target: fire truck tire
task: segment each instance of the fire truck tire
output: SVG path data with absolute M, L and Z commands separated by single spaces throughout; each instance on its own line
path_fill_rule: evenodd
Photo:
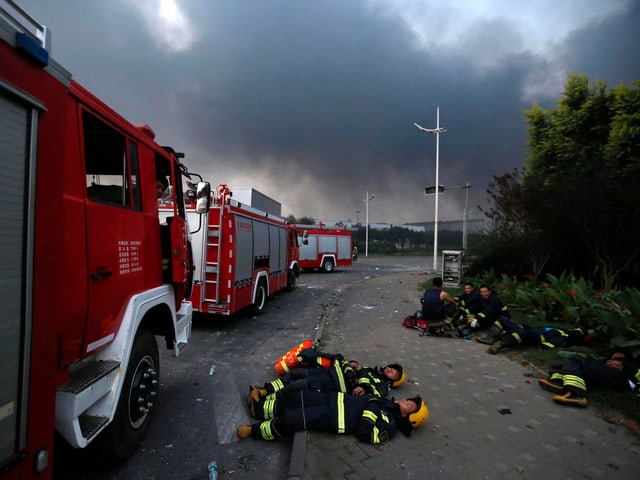
M 287 280 L 287 288 L 288 290 L 292 290 L 296 287 L 297 276 L 294 270 L 290 269 L 289 271 L 288 269 Z
M 324 260 L 322 264 L 322 268 L 323 272 L 328 273 L 332 272 L 334 269 L 334 263 L 332 259 L 328 258 Z
M 266 284 L 264 280 L 260 280 L 256 290 L 254 301 L 252 305 L 252 311 L 253 315 L 259 315 L 264 309 L 265 303 L 266 305 L 267 293 Z
M 140 329 L 136 335 L 121 393 L 113 421 L 105 431 L 102 439 L 106 448 L 113 460 L 124 461 L 131 457 L 143 440 L 147 429 L 156 399 L 159 371 L 159 357 L 156 339 L 148 330 Z

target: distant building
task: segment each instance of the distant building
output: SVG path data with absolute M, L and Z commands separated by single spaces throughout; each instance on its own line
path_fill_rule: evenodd
M 468 219 L 467 224 L 467 229 L 468 233 L 475 233 L 484 231 L 489 225 L 488 220 L 484 218 L 478 218 L 474 219 Z M 457 231 L 462 232 L 464 227 L 464 220 L 452 220 L 450 221 L 438 221 L 438 231 Z M 433 233 L 434 229 L 434 225 L 433 220 L 429 222 L 416 222 L 408 224 L 407 225 L 422 227 L 424 232 Z

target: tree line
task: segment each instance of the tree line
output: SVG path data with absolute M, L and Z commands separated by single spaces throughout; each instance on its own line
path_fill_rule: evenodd
M 611 88 L 605 82 L 597 81 L 591 84 L 585 75 L 569 75 L 563 95 L 556 108 L 544 109 L 535 104 L 525 113 L 528 129 L 528 154 L 522 167 L 494 178 L 488 188 L 489 206 L 484 212 L 494 226 L 477 244 L 471 271 L 480 272 L 490 269 L 515 275 L 532 275 L 536 278 L 564 272 L 596 282 L 602 288 L 636 285 L 640 277 L 640 216 L 637 212 L 640 205 L 640 81 Z

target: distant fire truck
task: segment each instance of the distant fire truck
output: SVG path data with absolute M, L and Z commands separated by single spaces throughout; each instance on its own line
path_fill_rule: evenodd
M 192 236 L 195 281 L 191 300 L 196 311 L 207 313 L 227 315 L 248 307 L 254 315 L 263 311 L 267 297 L 281 290 L 294 288 L 300 269 L 298 262 L 299 251 L 295 226 L 289 224 L 276 212 L 268 212 L 234 200 L 230 188 L 226 185 L 219 185 L 216 190 L 215 200 L 208 214 L 202 215 L 202 225 Z M 278 203 L 253 190 L 253 199 L 258 195 L 264 208 Z M 187 211 L 191 224 L 198 225 L 197 215 L 188 206 Z
M 300 257 L 299 264 L 301 269 L 320 269 L 325 272 L 331 272 L 337 267 L 347 267 L 352 266 L 352 233 L 345 228 L 327 228 L 316 225 L 306 225 L 298 224 L 296 227 L 298 231 L 300 247 Z
M 150 126 L 134 126 L 72 79 L 70 73 L 49 57 L 50 35 L 47 29 L 10 0 L 0 0 L 0 170 L 0 191 L 3 201 L 0 259 L 0 282 L 3 302 L 0 317 L 0 475 L 4 479 L 51 479 L 53 470 L 54 429 L 74 448 L 84 448 L 95 439 L 107 457 L 127 459 L 142 441 L 157 399 L 159 367 L 157 336 L 177 356 L 191 335 L 192 304 L 185 300 L 191 287 L 187 218 L 181 185 L 185 168 L 178 162 L 182 155 L 156 143 Z M 174 186 L 169 192 L 174 208 L 161 221 L 157 204 L 157 183 L 160 178 Z M 200 197 L 197 211 L 207 212 L 211 187 L 202 181 L 196 185 Z

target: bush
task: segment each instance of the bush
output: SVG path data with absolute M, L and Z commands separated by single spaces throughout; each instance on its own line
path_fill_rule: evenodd
M 611 350 L 626 350 L 635 358 L 640 358 L 640 290 L 632 289 L 602 291 L 594 289 L 593 285 L 583 278 L 576 278 L 572 275 L 563 273 L 558 277 L 547 273 L 545 281 L 538 281 L 531 275 L 524 275 L 521 280 L 513 276 L 495 275 L 491 270 L 484 275 L 476 278 L 476 282 L 489 284 L 505 303 L 512 308 L 523 309 L 528 320 L 535 324 L 560 325 L 587 330 L 604 343 Z

